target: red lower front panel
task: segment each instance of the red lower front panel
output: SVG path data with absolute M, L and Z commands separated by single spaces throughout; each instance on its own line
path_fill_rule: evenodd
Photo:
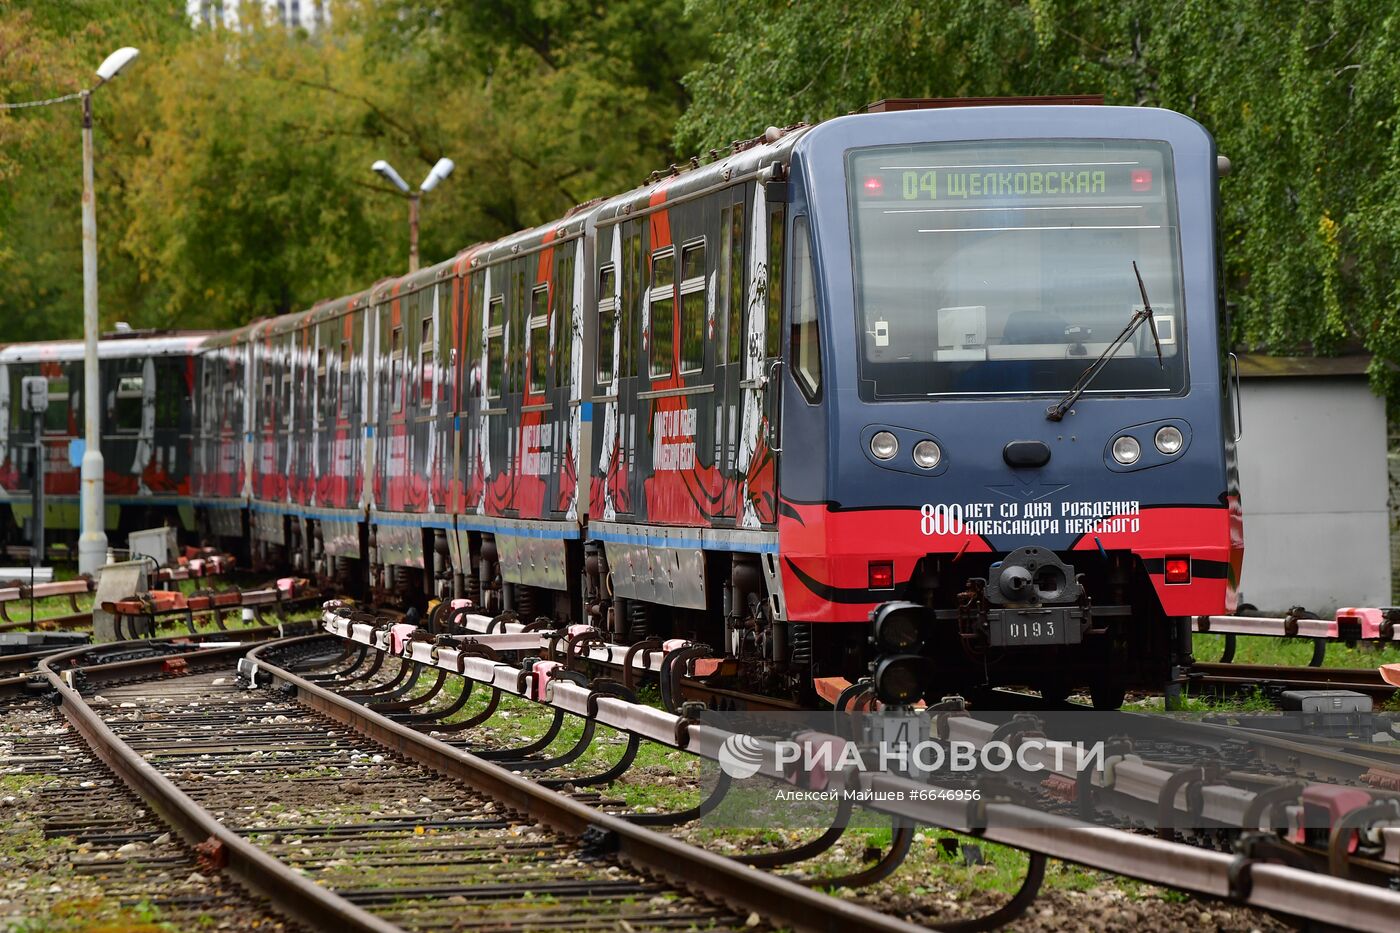
M 782 503 L 778 524 L 784 596 L 790 620 L 813 622 L 864 622 L 872 608 L 895 597 L 895 589 L 871 589 L 871 563 L 891 562 L 896 587 L 909 582 L 917 563 L 930 553 L 950 556 L 992 553 L 994 549 L 980 534 L 944 534 L 917 508 L 833 511 L 823 504 Z M 1142 559 L 1166 614 L 1176 616 L 1219 614 L 1235 609 L 1243 542 L 1237 507 L 1146 508 L 1136 515 L 1102 519 L 1095 532 L 1081 536 L 1069 549 L 1083 551 L 1130 552 Z M 1166 584 L 1164 559 L 1177 556 L 1189 556 L 1192 572 L 1190 583 Z M 982 576 L 985 570 L 969 567 L 969 576 Z

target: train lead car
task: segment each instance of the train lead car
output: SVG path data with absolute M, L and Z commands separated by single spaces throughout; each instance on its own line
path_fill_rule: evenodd
M 105 334 L 98 343 L 100 378 L 103 394 L 100 428 L 105 465 L 104 485 L 107 528 L 123 533 L 166 524 L 194 532 L 194 510 L 190 495 L 191 415 L 195 356 L 207 334 L 128 331 Z M 49 543 L 65 542 L 73 553 L 79 528 L 79 470 L 70 456 L 70 444 L 84 437 L 83 386 L 83 345 L 81 341 L 50 341 L 0 347 L 0 534 L 7 545 L 28 543 L 26 524 L 32 511 L 30 496 L 35 454 L 34 422 L 21 405 L 21 384 L 27 375 L 47 378 L 48 406 L 43 415 L 42 438 L 46 469 L 45 524 Z

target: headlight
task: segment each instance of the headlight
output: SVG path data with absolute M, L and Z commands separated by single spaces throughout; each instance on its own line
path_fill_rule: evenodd
M 1155 445 L 1160 452 L 1166 455 L 1174 455 L 1182 449 L 1183 443 L 1183 436 L 1180 430 L 1174 426 L 1168 425 L 1157 430 L 1154 440 Z
M 912 450 L 912 455 L 916 465 L 923 469 L 934 469 L 941 460 L 941 450 L 938 444 L 931 440 L 926 439 L 918 442 Z
M 1112 453 L 1116 461 L 1124 465 L 1129 465 L 1134 463 L 1139 459 L 1141 451 L 1139 442 L 1131 436 L 1124 435 L 1114 441 L 1112 447 Z
M 889 460 L 895 456 L 899 447 L 897 438 L 889 431 L 879 431 L 871 438 L 870 445 L 871 452 L 878 460 Z

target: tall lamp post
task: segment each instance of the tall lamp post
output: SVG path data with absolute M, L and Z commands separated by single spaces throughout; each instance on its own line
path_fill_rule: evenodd
M 91 93 L 118 74 L 140 54 L 136 48 L 123 47 L 109 55 L 96 71 L 98 82 L 90 89 L 81 91 L 83 161 L 82 236 L 84 315 L 84 373 L 83 404 L 85 419 L 85 442 L 81 465 L 81 529 L 78 559 L 79 573 L 95 574 L 106 562 L 107 539 L 105 531 L 104 462 L 100 447 L 101 409 L 98 346 L 100 323 L 98 308 L 97 265 L 97 243 L 93 170 L 93 151 Z
M 418 241 L 419 237 L 419 203 L 422 194 L 429 192 L 452 173 L 456 165 L 451 159 L 443 157 L 436 162 L 416 192 L 412 189 L 386 160 L 377 160 L 372 166 L 372 170 L 387 180 L 408 198 L 410 207 L 409 220 L 409 273 L 418 271 L 419 265 Z

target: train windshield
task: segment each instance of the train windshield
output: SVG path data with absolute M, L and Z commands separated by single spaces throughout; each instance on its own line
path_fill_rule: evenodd
M 1182 282 L 1171 150 L 1162 142 L 1109 140 L 997 140 L 884 147 L 851 151 L 847 160 L 858 321 L 862 335 L 861 395 L 877 399 L 953 394 L 1063 393 L 1110 346 L 1142 303 L 1132 264 L 1137 261 L 1154 311 L 1164 364 L 1159 367 L 1149 328 L 1142 325 L 1091 384 L 1089 393 L 1181 392 L 1185 383 Z

